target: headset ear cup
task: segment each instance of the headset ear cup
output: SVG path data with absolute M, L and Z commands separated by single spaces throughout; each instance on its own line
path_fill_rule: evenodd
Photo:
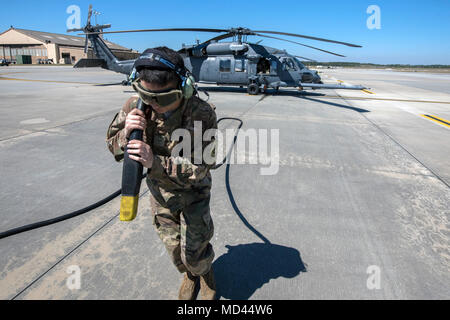
M 131 82 L 131 85 L 133 89 L 137 92 L 138 91 L 137 88 L 137 80 L 135 80 Z
M 195 82 L 194 78 L 190 75 L 191 76 L 188 76 L 184 82 L 182 87 L 183 95 L 186 99 L 188 99 L 193 95 L 195 87 Z

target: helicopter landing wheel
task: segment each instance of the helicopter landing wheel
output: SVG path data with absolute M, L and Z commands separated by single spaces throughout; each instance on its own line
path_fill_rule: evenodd
M 251 95 L 257 95 L 259 92 L 259 86 L 257 84 L 253 83 L 252 83 L 247 86 L 247 92 Z

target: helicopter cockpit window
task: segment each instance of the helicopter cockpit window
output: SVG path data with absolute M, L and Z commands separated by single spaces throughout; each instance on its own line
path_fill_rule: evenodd
M 219 66 L 220 72 L 230 72 L 231 70 L 231 60 L 229 59 L 223 59 L 225 60 L 220 60 L 220 64 Z
M 295 58 L 295 60 L 300 68 L 300 69 L 304 69 L 306 67 L 304 65 L 299 59 Z
M 296 67 L 293 61 L 291 60 L 293 59 L 285 59 L 283 63 L 284 65 L 284 70 L 289 71 L 295 71 L 296 69 Z
M 270 70 L 271 74 L 276 74 L 277 72 L 277 61 L 273 60 L 271 60 Z

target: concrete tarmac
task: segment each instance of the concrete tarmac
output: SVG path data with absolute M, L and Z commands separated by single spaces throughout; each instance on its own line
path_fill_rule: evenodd
M 212 241 L 215 252 L 214 266 L 219 299 L 450 299 L 450 125 L 450 75 L 355 69 L 323 69 L 323 82 L 359 84 L 369 87 L 368 91 L 321 90 L 301 92 L 291 89 L 249 97 L 245 89 L 201 85 L 210 95 L 209 101 L 215 105 L 218 117 L 239 117 L 244 123 L 240 134 L 250 134 L 252 129 L 278 130 L 279 168 L 275 175 L 261 175 L 261 170 L 270 167 L 255 154 L 245 151 L 249 163 L 225 165 L 214 171 L 211 210 L 216 232 Z M 68 213 L 98 201 L 120 188 L 122 164 L 114 161 L 105 144 L 106 128 L 123 104 L 133 93 L 131 88 L 118 85 L 125 76 L 96 68 L 84 69 L 50 66 L 12 66 L 0 68 L 0 169 L 1 231 Z M 176 299 L 182 277 L 172 265 L 152 225 L 147 186 L 142 183 L 138 218 L 131 222 L 119 222 L 119 197 L 97 209 L 67 221 L 0 240 L 0 299 Z M 71 282 L 73 270 L 80 270 L 80 288 L 74 289 Z M 236 121 L 220 122 L 220 128 L 236 128 Z

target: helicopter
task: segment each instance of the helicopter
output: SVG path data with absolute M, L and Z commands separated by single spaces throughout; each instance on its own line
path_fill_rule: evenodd
M 86 27 L 76 29 L 70 29 L 66 32 L 82 31 L 86 38 L 84 52 L 88 51 L 88 41 L 90 41 L 97 59 L 80 59 L 73 68 L 90 67 L 99 67 L 128 75 L 128 79 L 122 82 L 123 86 L 129 84 L 139 76 L 133 68 L 135 60 L 118 60 L 99 35 L 106 34 L 141 32 L 188 31 L 221 33 L 221 34 L 201 43 L 197 40 L 196 45 L 183 45 L 178 52 L 183 58 L 186 67 L 192 74 L 196 82 L 221 85 L 237 85 L 241 87 L 246 86 L 248 94 L 255 95 L 264 91 L 268 88 L 272 88 L 278 91 L 280 87 L 294 87 L 300 90 L 304 88 L 319 89 L 343 89 L 362 90 L 367 88 L 361 85 L 353 86 L 341 84 L 324 84 L 316 71 L 307 68 L 300 59 L 313 60 L 299 56 L 289 54 L 287 51 L 265 46 L 247 41 L 247 36 L 255 36 L 274 39 L 289 42 L 337 56 L 344 57 L 343 55 L 294 41 L 273 36 L 272 34 L 297 37 L 355 47 L 361 46 L 349 43 L 327 39 L 297 34 L 275 31 L 255 31 L 242 27 L 226 29 L 198 28 L 173 28 L 115 31 L 104 32 L 103 30 L 111 27 L 111 24 L 101 25 L 91 25 L 92 5 L 90 5 Z M 233 41 L 223 42 L 218 41 L 231 38 Z

